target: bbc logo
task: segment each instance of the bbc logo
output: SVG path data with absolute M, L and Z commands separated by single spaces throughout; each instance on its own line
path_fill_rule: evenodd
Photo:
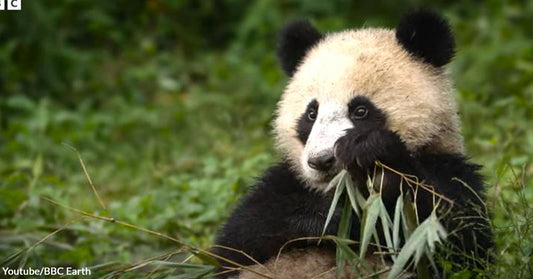
M 22 0 L 0 0 L 0 10 L 21 10 L 22 8 Z

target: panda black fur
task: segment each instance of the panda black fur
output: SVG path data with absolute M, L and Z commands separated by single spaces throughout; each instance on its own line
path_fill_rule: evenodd
M 406 13 L 395 30 L 368 28 L 323 35 L 306 21 L 298 21 L 288 25 L 281 33 L 278 54 L 283 69 L 291 78 L 279 103 L 274 128 L 278 147 L 282 155 L 282 162 L 268 169 L 259 181 L 241 201 L 219 233 L 216 242 L 218 246 L 232 247 L 234 251 L 216 246 L 213 252 L 231 261 L 219 260 L 222 266 L 235 267 L 231 262 L 247 265 L 277 278 L 306 278 L 321 274 L 333 278 L 335 265 L 334 245 L 323 241 L 319 248 L 314 241 L 296 241 L 284 246 L 288 242 L 297 238 L 321 236 L 333 193 L 324 191 L 330 179 L 342 169 L 346 169 L 354 180 L 362 183 L 374 170 L 376 160 L 400 172 L 412 175 L 432 186 L 434 191 L 452 200 L 451 213 L 442 221 L 450 235 L 448 241 L 458 253 L 450 255 L 450 259 L 462 267 L 480 267 L 478 260 L 486 259 L 493 244 L 492 234 L 484 207 L 484 184 L 478 172 L 479 166 L 470 163 L 464 155 L 463 144 L 452 85 L 443 67 L 449 63 L 454 54 L 454 41 L 447 21 L 432 11 L 417 10 Z M 382 194 L 386 207 L 391 210 L 400 192 L 398 174 L 385 170 Z M 424 220 L 433 210 L 434 195 L 426 191 L 418 191 L 416 200 L 419 219 Z M 337 210 L 325 234 L 336 235 L 341 210 Z M 254 278 L 254 272 L 233 272 L 222 273 L 220 277 Z M 354 219 L 351 238 L 358 240 L 359 221 Z M 276 257 L 281 247 L 285 251 L 276 262 Z M 239 251 L 246 253 L 252 260 Z

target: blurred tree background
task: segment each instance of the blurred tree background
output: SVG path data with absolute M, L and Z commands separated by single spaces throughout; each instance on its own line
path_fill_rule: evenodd
M 185 256 L 167 254 L 179 248 L 176 243 L 92 218 L 82 218 L 76 213 L 41 198 L 46 197 L 94 214 L 109 216 L 180 239 L 199 247 L 208 247 L 216 231 L 247 187 L 276 157 L 270 132 L 272 115 L 286 80 L 275 59 L 276 32 L 290 19 L 309 18 L 323 32 L 363 26 L 384 26 L 393 28 L 401 15 L 410 7 L 424 6 L 420 0 L 392 1 L 340 1 L 148 0 L 65 0 L 61 1 L 25 0 L 21 11 L 0 11 L 0 260 L 3 266 L 93 266 L 93 275 L 121 270 L 152 257 L 177 262 Z M 453 2 L 441 0 L 431 5 L 450 19 L 457 38 L 458 52 L 450 70 L 456 84 L 467 148 L 474 161 L 483 165 L 490 189 L 488 193 L 499 250 L 493 275 L 503 278 L 528 278 L 533 275 L 532 253 L 533 249 L 533 129 L 533 1 L 497 1 Z M 76 153 L 64 143 L 78 150 L 97 189 L 107 207 L 104 211 L 92 192 Z M 179 266 L 187 279 L 202 274 L 195 266 Z M 152 267 L 126 272 L 121 276 L 134 278 L 152 271 Z M 63 229 L 36 247 L 32 245 L 58 228 Z

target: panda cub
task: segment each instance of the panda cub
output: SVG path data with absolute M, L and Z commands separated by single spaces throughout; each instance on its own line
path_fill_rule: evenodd
M 478 172 L 479 166 L 471 163 L 466 159 L 452 83 L 444 68 L 454 56 L 454 40 L 447 21 L 434 12 L 426 10 L 414 10 L 405 14 L 395 29 L 367 28 L 324 34 L 319 32 L 306 21 L 297 21 L 287 25 L 281 32 L 278 54 L 282 67 L 290 79 L 278 105 L 274 128 L 277 146 L 282 156 L 281 162 L 269 168 L 241 201 L 219 233 L 213 252 L 227 260 L 218 260 L 222 266 L 219 277 L 254 278 L 253 271 L 235 271 L 235 263 L 243 265 L 256 265 L 250 268 L 276 278 L 311 278 L 315 276 L 335 278 L 335 245 L 323 240 L 318 247 L 316 241 L 290 241 L 299 238 L 321 236 L 334 193 L 325 190 L 331 179 L 343 169 L 347 170 L 357 185 L 363 185 L 369 175 L 374 173 L 376 160 L 399 172 L 413 176 L 433 187 L 433 191 L 454 202 L 443 202 L 440 206 L 452 208 L 442 221 L 449 234 L 447 241 L 452 247 L 449 257 L 460 268 L 482 268 L 481 262 L 489 256 L 488 250 L 493 246 L 492 234 L 484 205 L 484 185 Z M 401 190 L 399 173 L 383 169 L 382 198 L 389 212 L 393 212 L 396 200 Z M 433 210 L 434 194 L 423 190 L 417 191 L 416 206 L 419 219 L 424 220 Z M 325 234 L 336 235 L 341 213 L 340 209 L 335 212 Z M 354 216 L 351 238 L 358 241 L 360 227 L 359 220 Z M 283 246 L 283 253 L 277 258 L 278 253 Z

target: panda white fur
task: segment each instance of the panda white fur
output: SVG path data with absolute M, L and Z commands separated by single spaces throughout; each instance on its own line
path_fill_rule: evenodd
M 454 41 L 448 23 L 436 13 L 426 10 L 414 10 L 404 15 L 396 29 L 366 28 L 322 35 L 306 21 L 297 21 L 287 25 L 281 33 L 278 54 L 283 69 L 291 78 L 280 100 L 274 125 L 277 145 L 283 158 L 280 163 L 270 168 L 243 199 L 219 233 L 214 252 L 230 261 L 220 260 L 221 266 L 234 267 L 234 263 L 243 264 L 276 278 L 290 278 L 335 277 L 335 261 L 334 246 L 326 241 L 318 248 L 315 241 L 297 241 L 285 247 L 279 259 L 275 259 L 278 252 L 288 241 L 303 237 L 321 236 L 333 193 L 324 191 L 328 183 L 342 168 L 348 170 L 354 180 L 363 180 L 374 170 L 376 160 L 404 173 L 416 176 L 432 186 L 436 192 L 453 200 L 452 213 L 443 222 L 448 231 L 452 233 L 448 240 L 459 253 L 449 256 L 459 268 L 480 267 L 478 259 L 488 258 L 487 252 L 493 245 L 491 232 L 483 206 L 484 186 L 476 165 L 469 163 L 465 157 L 459 119 L 453 95 L 453 87 L 444 67 L 454 55 Z M 393 207 L 399 192 L 399 176 L 389 171 L 385 171 L 385 184 L 382 194 L 388 210 Z M 422 220 L 433 210 L 432 195 L 428 193 L 417 196 L 417 211 Z M 220 273 L 219 277 L 260 278 L 252 272 L 233 272 Z M 338 210 L 326 233 L 336 235 L 340 215 Z M 351 238 L 358 240 L 359 222 L 355 219 Z M 238 251 L 242 251 L 263 265 L 259 265 Z M 345 278 L 356 277 L 346 272 Z M 234 250 L 219 247 L 230 247 Z

